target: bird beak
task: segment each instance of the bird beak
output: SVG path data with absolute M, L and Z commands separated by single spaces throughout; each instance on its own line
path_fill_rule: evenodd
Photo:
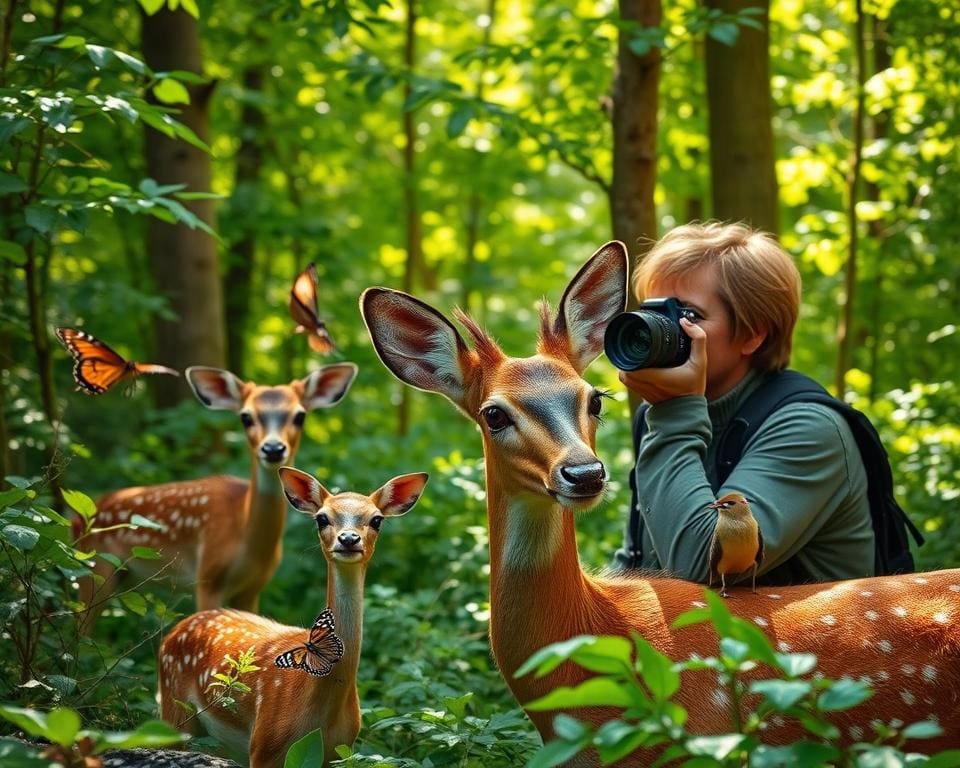
M 714 502 L 708 505 L 707 508 L 710 509 L 715 509 L 719 508 L 720 504 L 720 502 L 718 501 L 714 501 Z

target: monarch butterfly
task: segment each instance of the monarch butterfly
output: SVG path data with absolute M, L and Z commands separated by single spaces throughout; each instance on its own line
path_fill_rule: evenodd
M 330 607 L 324 609 L 315 621 L 310 631 L 309 637 L 305 645 L 296 647 L 277 656 L 275 662 L 276 666 L 282 668 L 300 668 L 313 676 L 320 677 L 328 675 L 336 663 L 342 658 L 344 651 L 344 644 L 334 632 L 334 616 Z
M 335 347 L 323 321 L 319 319 L 317 291 L 318 283 L 318 277 L 315 264 L 311 262 L 308 267 L 298 275 L 291 290 L 289 306 L 290 314 L 297 324 L 296 333 L 308 333 L 308 342 L 312 349 L 321 354 L 329 354 Z
M 129 379 L 132 383 L 140 374 L 169 374 L 179 376 L 179 371 L 160 365 L 146 364 L 126 360 L 103 342 L 80 330 L 58 327 L 55 335 L 74 357 L 73 377 L 77 384 L 76 389 L 90 395 L 102 394 L 118 382 Z

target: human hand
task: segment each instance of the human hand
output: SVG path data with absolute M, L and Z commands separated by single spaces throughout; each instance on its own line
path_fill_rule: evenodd
M 706 333 L 703 328 L 682 316 L 679 322 L 691 341 L 691 349 L 689 358 L 683 365 L 669 368 L 648 368 L 631 371 L 619 371 L 619 377 L 626 387 L 639 395 L 649 403 L 654 404 L 681 396 L 705 394 L 707 366 Z

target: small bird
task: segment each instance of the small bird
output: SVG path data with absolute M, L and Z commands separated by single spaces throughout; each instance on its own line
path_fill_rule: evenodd
M 752 589 L 756 594 L 756 579 L 757 571 L 763 559 L 764 549 L 763 537 L 758 524 L 749 507 L 749 499 L 736 491 L 724 495 L 708 507 L 718 512 L 715 530 L 711 542 L 709 558 L 709 585 L 712 586 L 718 574 L 721 581 L 721 597 L 728 597 L 725 581 L 726 574 L 740 574 L 751 568 L 753 572 Z

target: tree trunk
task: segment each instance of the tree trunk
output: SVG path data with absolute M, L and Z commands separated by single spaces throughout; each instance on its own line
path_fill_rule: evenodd
M 779 234 L 778 197 L 771 118 L 771 100 L 769 80 L 769 0 L 706 0 L 706 6 L 732 14 L 747 7 L 758 7 L 764 10 L 763 16 L 752 16 L 763 24 L 763 31 L 741 26 L 736 44 L 729 46 L 708 37 L 706 45 L 706 78 L 709 113 L 709 128 L 713 216 L 721 220 L 742 220 L 755 227 L 775 234 Z
M 658 91 L 661 57 L 659 48 L 654 47 L 643 56 L 637 56 L 629 47 L 630 33 L 622 31 L 619 37 L 616 70 L 613 86 L 612 124 L 613 130 L 613 177 L 609 195 L 614 238 L 623 241 L 631 255 L 630 270 L 632 276 L 634 262 L 646 252 L 658 235 L 654 197 L 656 181 L 656 155 Z M 662 14 L 661 0 L 619 0 L 620 17 L 625 21 L 634 21 L 642 27 L 660 26 Z M 640 398 L 630 391 L 629 398 L 631 414 L 639 404 Z M 627 305 L 634 308 L 638 302 L 631 289 Z
M 407 257 L 403 281 L 403 290 L 408 293 L 412 292 L 417 277 L 423 273 L 422 234 L 418 195 L 418 183 L 416 163 L 416 138 L 414 114 L 412 110 L 405 110 L 403 114 L 403 130 L 405 138 L 404 153 L 404 191 Z M 409 97 L 412 89 L 411 80 L 416 62 L 416 29 L 417 13 L 416 0 L 408 0 L 408 8 L 404 54 L 404 65 L 409 76 L 404 89 L 405 102 Z M 401 387 L 401 398 L 398 408 L 398 435 L 403 436 L 409 432 L 410 408 L 409 387 Z
M 247 99 L 241 111 L 240 128 L 241 141 L 236 158 L 234 192 L 230 203 L 237 211 L 235 218 L 240 224 L 241 234 L 228 255 L 223 284 L 223 292 L 226 310 L 227 363 L 230 370 L 242 378 L 246 375 L 244 371 L 246 344 L 256 246 L 256 236 L 253 220 L 239 213 L 247 209 L 253 215 L 257 208 L 257 187 L 263 162 L 264 113 L 258 104 Z M 259 95 L 263 88 L 264 65 L 253 65 L 243 72 L 243 88 L 248 95 Z
M 190 365 L 199 364 L 221 367 L 225 364 L 223 314 L 217 245 L 210 235 L 182 224 L 169 224 L 151 218 L 148 229 L 147 252 L 156 290 L 168 299 L 177 319 L 157 318 L 155 322 L 158 362 L 182 370 Z M 202 61 L 197 21 L 183 10 L 171 11 L 165 8 L 152 15 L 143 17 L 143 50 L 146 63 L 155 71 L 183 70 L 202 73 Z M 171 139 L 147 127 L 145 144 L 148 174 L 160 184 L 185 184 L 189 192 L 208 192 L 211 186 L 211 162 L 208 154 L 182 141 Z M 183 107 L 176 118 L 191 129 L 206 143 L 209 135 L 208 107 L 213 85 L 201 85 L 190 89 L 191 103 Z M 158 405 L 169 406 L 187 397 L 190 392 L 181 381 L 159 377 L 155 384 Z M 188 208 L 211 227 L 216 226 L 213 200 L 196 200 L 185 203 Z
M 837 355 L 834 382 L 837 397 L 842 399 L 845 392 L 845 375 L 851 366 L 852 329 L 857 295 L 858 273 L 857 253 L 859 246 L 859 231 L 856 211 L 861 175 L 864 133 L 864 124 L 866 51 L 862 0 L 855 0 L 856 18 L 855 23 L 856 71 L 856 99 L 853 117 L 851 153 L 847 178 L 847 205 L 848 251 L 844 269 L 844 295 L 837 330 Z

